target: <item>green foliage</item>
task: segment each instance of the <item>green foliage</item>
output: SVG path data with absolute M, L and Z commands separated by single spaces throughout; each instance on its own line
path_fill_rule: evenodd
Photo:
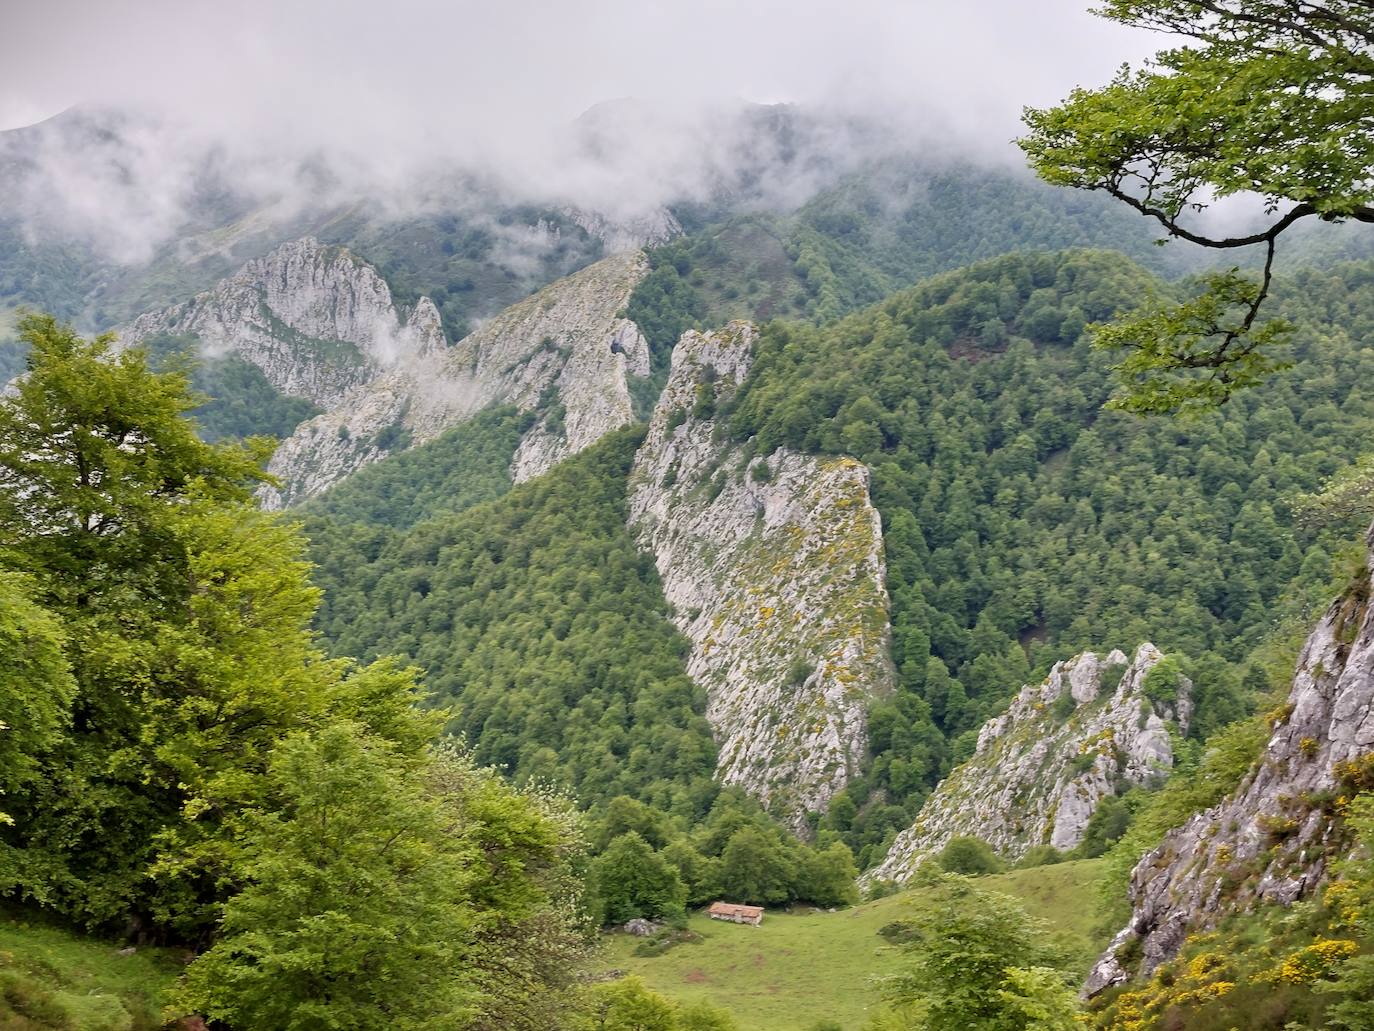
M 687 891 L 686 902 L 692 907 L 721 899 L 744 903 L 774 905 L 793 901 L 828 907 L 846 906 L 858 901 L 854 883 L 858 874 L 851 851 L 831 835 L 810 846 L 782 829 L 754 800 L 735 789 L 722 790 L 708 813 L 698 819 L 670 819 L 637 801 L 623 797 L 614 799 L 599 812 L 589 838 L 595 851 L 602 851 L 626 834 L 646 842 L 676 871 Z
M 312 535 L 328 533 L 334 524 L 405 530 L 424 519 L 459 511 L 504 494 L 511 486 L 509 466 L 519 441 L 532 424 L 532 415 L 520 413 L 514 406 L 496 406 L 447 431 L 425 446 L 389 456 L 387 460 L 363 467 L 305 506 Z
M 1342 806 L 1350 853 L 1333 864 L 1333 876 L 1320 892 L 1289 906 L 1271 904 L 1228 914 L 1215 931 L 1187 936 L 1177 957 L 1159 966 L 1149 978 L 1105 993 L 1092 1002 L 1093 1026 L 1120 1031 L 1182 1027 L 1203 1031 L 1224 1031 L 1241 1026 L 1253 1031 L 1290 1031 L 1295 1028 L 1367 1029 L 1374 1025 L 1370 956 L 1374 951 L 1374 869 L 1369 848 L 1374 842 L 1374 796 L 1361 795 Z
M 1157 710 L 1167 706 L 1173 706 L 1177 704 L 1180 685 L 1183 674 L 1179 659 L 1173 656 L 1166 656 L 1146 673 L 1141 685 L 1142 693 Z
M 710 919 L 704 911 L 691 914 L 682 944 L 650 953 L 640 950 L 641 939 L 621 934 L 604 935 L 605 951 L 596 970 L 625 971 L 643 978 L 650 988 L 681 1002 L 704 1001 L 728 1006 L 738 1023 L 752 1031 L 797 1031 L 827 1019 L 850 1031 L 863 1027 L 868 1016 L 882 1008 L 878 991 L 882 978 L 905 970 L 909 957 L 896 945 L 923 924 L 911 920 L 911 900 L 930 889 L 918 884 L 889 897 L 835 913 L 807 908 L 768 912 L 760 927 L 743 927 Z M 1015 896 L 1029 913 L 1049 922 L 1072 951 L 1072 972 L 1079 978 L 1099 954 L 1108 936 L 1093 933 L 1093 903 L 1101 861 L 1080 861 L 997 875 L 976 881 L 976 887 Z
M 764 905 L 775 904 L 785 901 L 789 893 L 789 885 L 795 875 L 790 863 L 790 856 L 764 833 L 755 829 L 746 827 L 734 832 L 721 856 L 721 877 L 734 901 Z
M 297 733 L 277 747 L 268 774 L 281 805 L 249 819 L 241 839 L 247 885 L 226 904 L 216 943 L 191 965 L 181 997 L 184 1008 L 236 1026 L 370 1028 L 398 1022 L 415 1028 L 451 1026 L 465 1016 L 465 946 L 472 917 L 465 906 L 467 887 L 462 852 L 446 845 L 449 828 L 440 799 L 429 798 L 414 776 L 415 764 L 347 724 L 336 724 L 317 734 Z
M 1180 762 L 1162 789 L 1146 795 L 1128 830 L 1107 853 L 1108 872 L 1102 898 L 1106 921 L 1118 927 L 1125 922 L 1125 886 L 1138 858 L 1155 847 L 1169 830 L 1180 825 L 1194 814 L 1215 804 L 1234 790 L 1258 758 L 1271 731 L 1266 714 L 1260 714 L 1225 728 L 1208 741 L 1204 752 L 1195 763 Z
M 520 795 L 460 754 L 429 749 L 444 713 L 419 711 L 414 672 L 386 659 L 364 668 L 320 655 L 309 627 L 317 600 L 296 530 L 255 509 L 247 498 L 265 448 L 204 444 L 186 414 L 196 402 L 181 371 L 153 372 L 141 350 L 110 355 L 108 340 L 83 341 L 48 318 L 26 319 L 30 374 L 0 406 L 0 478 L 9 489 L 0 508 L 0 634 L 23 634 L 0 673 L 22 680 L 1 711 L 25 725 L 0 741 L 9 825 L 0 828 L 0 889 L 75 921 L 209 946 L 187 971 L 181 1003 L 244 1027 L 462 1026 L 482 1029 L 558 1025 L 582 942 L 577 930 L 580 829 L 568 804 L 545 794 Z M 6 996 L 51 1026 L 67 1012 L 61 993 L 0 970 Z M 84 1002 L 73 1026 L 133 1028 L 133 1016 L 115 999 Z
M 669 245 L 650 252 L 651 271 L 635 288 L 626 307 L 626 317 L 635 322 L 650 345 L 651 367 L 654 374 L 660 374 L 667 369 L 671 350 L 683 332 L 696 326 L 704 313 L 702 302 L 695 290 L 681 277 L 677 263 L 688 265 L 681 257 L 682 245 Z
M 957 162 L 941 163 L 895 159 L 874 162 L 822 188 L 791 214 L 728 214 L 650 252 L 653 271 L 633 293 L 627 313 L 643 328 L 656 353 L 671 347 L 683 330 L 695 325 L 716 326 L 734 318 L 829 321 L 882 300 L 888 294 L 932 275 L 1009 252 L 1072 247 L 1112 247 L 1156 267 L 1182 268 L 1179 255 L 1151 247 L 1149 230 L 1107 201 L 1077 197 L 1042 186 L 1027 176 Z M 1075 337 L 1084 323 L 1046 309 L 1036 315 L 1039 329 Z M 990 342 L 1000 339 L 996 322 L 983 319 Z
M 178 997 L 183 1006 L 237 1026 L 369 1028 L 397 1022 L 414 1027 L 501 1027 L 548 1019 L 562 1009 L 579 945 L 554 916 L 577 886 L 563 870 L 576 844 L 564 822 L 540 798 L 519 796 L 452 750 L 433 757 L 399 749 L 357 725 L 338 720 L 322 730 L 297 732 L 277 746 L 267 775 L 274 808 L 249 815 L 241 839 L 246 887 L 226 903 L 216 942 L 191 965 Z
M 1294 501 L 1294 509 L 1300 524 L 1311 527 L 1333 526 L 1353 531 L 1366 527 L 1374 515 L 1374 455 L 1365 455 L 1327 480 L 1318 491 L 1300 495 Z
M 1100 410 L 1111 388 L 1105 363 L 1068 323 L 1105 320 L 1159 284 L 1117 255 L 1072 253 L 1009 256 L 936 278 L 824 329 L 777 324 L 764 329 L 755 366 L 729 415 L 734 434 L 762 455 L 783 444 L 803 451 L 852 454 L 871 467 L 873 497 L 882 515 L 899 691 L 870 709 L 871 767 L 824 824 L 842 833 L 864 866 L 874 862 L 891 832 L 909 826 L 927 792 L 973 742 L 970 733 L 1053 661 L 1106 642 L 1153 641 L 1169 652 L 1205 657 L 1195 736 L 1243 715 L 1248 705 L 1235 666 L 1258 644 L 1281 601 L 1321 583 L 1340 538 L 1295 528 L 1286 499 L 1311 488 L 1361 453 L 1360 437 L 1374 430 L 1374 404 L 1347 368 L 1374 368 L 1361 342 L 1374 334 L 1374 269 L 1359 265 L 1277 281 L 1279 313 L 1295 324 L 1292 372 L 1188 422 L 1136 418 Z M 995 315 L 1006 327 L 1005 339 L 989 347 L 979 328 Z
M 1016 869 L 1028 869 L 1053 865 L 1066 861 L 1068 857 L 1053 846 L 1044 844 L 1031 847 L 1016 864 Z
M 401 306 L 414 305 L 423 294 L 429 296 L 439 309 L 447 337 L 454 342 L 469 333 L 478 320 L 522 299 L 533 291 L 602 257 L 602 244 L 575 223 L 567 213 L 501 205 L 485 197 L 466 211 L 404 219 L 378 219 L 374 214 L 358 208 L 320 228 L 315 234 L 324 242 L 343 244 L 375 265 Z
M 43 772 L 38 756 L 51 750 L 67 729 L 75 688 L 64 652 L 65 638 L 60 622 L 29 599 L 32 583 L 17 574 L 0 572 L 0 806 L 4 806 L 4 796 L 21 790 Z M 0 825 L 12 822 L 0 808 Z
M 1101 800 L 1090 816 L 1082 840 L 1074 852 L 1075 857 L 1096 858 L 1106 853 L 1113 844 L 1122 838 L 1130 826 L 1133 814 L 1130 801 L 1121 797 L 1108 795 Z
M 593 862 L 588 876 L 601 924 L 622 924 L 635 918 L 680 921 L 685 917 L 687 891 L 676 868 L 659 855 L 637 833 L 629 832 L 615 838 Z
M 331 514 L 383 512 L 390 476 L 359 482 L 357 492 L 325 500 L 326 516 L 308 524 L 325 600 L 317 622 L 336 654 L 401 654 L 423 666 L 432 697 L 453 709 L 450 728 L 471 741 L 477 761 L 503 767 L 519 782 L 535 780 L 564 784 L 587 806 L 627 794 L 666 812 L 701 814 L 712 804 L 715 753 L 700 691 L 682 668 L 688 644 L 671 628 L 653 561 L 640 552 L 626 527 L 625 481 L 640 433 L 625 430 L 508 494 L 453 516 L 441 514 L 400 529 L 337 523 Z M 437 477 L 447 461 L 465 454 L 429 444 L 414 450 L 408 468 Z
M 1291 333 L 1291 325 L 1275 319 L 1254 328 L 1252 314 L 1262 298 L 1261 285 L 1235 271 L 1206 276 L 1198 295 L 1175 304 L 1152 301 L 1130 315 L 1089 327 L 1094 346 L 1109 353 L 1126 352 L 1114 367 L 1122 385 L 1107 406 L 1139 414 L 1157 414 L 1203 410 L 1223 404 L 1237 391 L 1252 388 L 1291 365 L 1277 350 Z
M 289 436 L 299 424 L 320 412 L 309 400 L 287 396 L 273 387 L 258 366 L 235 354 L 213 356 L 201 354 L 200 340 L 193 336 L 162 334 L 146 338 L 141 345 L 148 353 L 155 368 L 189 369 L 191 387 L 206 397 L 205 401 L 189 413 L 196 421 L 200 436 L 208 442 L 262 435 L 281 439 Z
M 956 836 L 950 840 L 935 857 L 936 864 L 943 870 L 949 873 L 974 877 L 1001 872 L 1006 866 L 996 855 L 988 843 L 976 837 L 968 836 Z
M 1014 898 L 978 889 L 965 878 L 945 874 L 912 898 L 913 937 L 904 948 L 910 957 L 904 972 L 884 981 L 883 998 L 901 1012 L 911 1012 L 929 1031 L 959 1031 L 974 1027 L 989 1031 L 1069 1028 L 1075 1026 L 1076 999 L 1067 985 L 1062 958 L 1048 942 L 1045 928 L 1027 915 Z
M 592 986 L 587 992 L 577 1019 L 572 1026 L 577 1031 L 734 1031 L 737 1027 L 728 1012 L 704 1003 L 684 1005 L 677 1004 L 649 990 L 639 978 L 629 977 Z
M 1035 170 L 1050 183 L 1106 193 L 1157 222 L 1171 235 L 1221 250 L 1262 244 L 1267 256 L 1259 285 L 1231 272 L 1209 277 L 1200 296 L 1176 306 L 1157 306 L 1097 331 L 1100 346 L 1128 349 L 1120 366 L 1124 390 L 1112 403 L 1129 411 L 1156 412 L 1213 406 L 1258 383 L 1284 364 L 1271 351 L 1287 329 L 1281 321 L 1256 322 L 1269 285 L 1277 238 L 1301 218 L 1374 220 L 1373 150 L 1365 85 L 1371 70 L 1367 41 L 1374 35 L 1374 18 L 1363 4 L 1337 4 L 1339 10 L 1297 8 L 1279 1 L 1113 0 L 1100 13 L 1112 19 L 1178 36 L 1184 45 L 1160 52 L 1141 71 L 1123 67 L 1107 87 L 1075 90 L 1061 106 L 1024 113 L 1030 133 L 1019 142 Z M 1262 196 L 1269 225 L 1252 233 L 1220 238 L 1187 223 L 1184 217 L 1236 193 Z

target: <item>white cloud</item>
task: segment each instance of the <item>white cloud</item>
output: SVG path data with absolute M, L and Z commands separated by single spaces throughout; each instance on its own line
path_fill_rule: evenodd
M 62 229 L 82 233 L 119 260 L 138 261 L 176 229 L 194 185 L 192 176 L 212 159 L 238 191 L 291 208 L 331 198 L 331 190 L 410 205 L 428 172 L 455 164 L 484 170 L 510 190 L 632 216 L 661 201 L 699 194 L 735 166 L 757 141 L 748 124 L 721 119 L 719 111 L 738 100 L 794 102 L 841 116 L 861 115 L 880 123 L 882 146 L 952 149 L 1003 162 L 1019 160 L 1010 144 L 1022 105 L 1051 103 L 1077 83 L 1103 81 L 1120 61 L 1149 53 L 1153 40 L 1087 14 L 1087 0 L 971 0 L 965 3 L 904 0 L 487 0 L 293 0 L 147 0 L 126 4 L 65 0 L 0 0 L 6 8 L 0 55 L 0 127 L 75 102 L 140 112 L 118 144 L 46 147 L 37 183 L 23 201 Z M 646 99 L 646 106 L 610 105 L 569 127 L 586 109 L 617 96 Z M 299 173 L 306 163 L 329 168 L 329 186 Z M 827 143 L 841 157 L 862 142 L 844 135 Z M 602 124 L 598 148 L 588 147 L 587 125 Z

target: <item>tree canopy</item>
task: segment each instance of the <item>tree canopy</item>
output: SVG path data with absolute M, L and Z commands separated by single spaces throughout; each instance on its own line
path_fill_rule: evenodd
M 545 792 L 518 792 L 459 752 L 430 747 L 445 714 L 420 708 L 415 672 L 384 658 L 366 667 L 322 654 L 310 626 L 317 602 L 298 529 L 256 509 L 248 490 L 263 479 L 259 444 L 204 444 L 187 414 L 199 403 L 182 368 L 156 370 L 141 349 L 112 354 L 109 339 L 87 341 L 49 317 L 24 320 L 28 373 L 0 408 L 0 792 L 0 897 L 29 903 L 72 923 L 205 950 L 188 968 L 180 1000 L 233 1026 L 538 1028 L 559 1025 L 580 952 L 580 825 L 569 804 Z
M 1127 349 L 1119 406 L 1145 413 L 1216 404 L 1263 379 L 1284 363 L 1276 347 L 1286 334 L 1283 322 L 1257 319 L 1271 287 L 1277 239 L 1302 219 L 1374 221 L 1374 51 L 1374 13 L 1366 3 L 1337 0 L 1319 3 L 1257 0 L 1108 0 L 1099 13 L 1116 21 L 1178 37 L 1179 45 L 1158 53 L 1142 68 L 1124 67 L 1106 87 L 1074 90 L 1060 106 L 1024 112 L 1029 133 L 1019 141 L 1035 170 L 1050 183 L 1106 193 L 1158 223 L 1168 236 L 1218 250 L 1258 247 L 1263 253 L 1259 281 L 1233 270 L 1207 276 L 1196 296 L 1177 302 L 1150 300 L 1138 315 L 1119 321 L 1100 335 L 1101 346 Z M 1222 198 L 1254 194 L 1262 201 L 1265 220 L 1253 229 L 1226 236 L 1196 216 Z

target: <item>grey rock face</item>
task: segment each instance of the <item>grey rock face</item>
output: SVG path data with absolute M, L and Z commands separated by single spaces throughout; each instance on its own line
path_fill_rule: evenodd
M 187 303 L 140 317 L 120 334 L 122 343 L 133 344 L 157 333 L 194 334 L 209 353 L 236 353 L 259 367 L 278 390 L 309 399 L 326 410 L 282 443 L 269 466 L 283 486 L 260 491 L 264 506 L 277 509 L 318 493 L 360 467 L 414 443 L 425 442 L 494 403 L 512 403 L 541 415 L 521 444 L 510 471 L 517 481 L 534 476 L 633 420 L 630 380 L 649 375 L 649 348 L 635 324 L 618 315 L 648 266 L 641 252 L 617 254 L 554 283 L 490 319 L 450 348 L 436 307 L 425 297 L 403 316 L 377 271 L 345 250 L 307 238 L 284 245 Z
M 1084 991 L 1092 995 L 1135 974 L 1146 976 L 1177 953 L 1187 935 L 1213 927 L 1225 914 L 1263 902 L 1288 904 L 1312 894 L 1325 877 L 1331 856 L 1345 846 L 1326 800 L 1342 789 L 1340 765 L 1374 753 L 1374 615 L 1369 606 L 1372 584 L 1367 566 L 1360 579 L 1327 611 L 1300 653 L 1290 695 L 1261 758 L 1231 796 L 1170 832 L 1160 846 L 1140 859 L 1130 881 L 1133 915 L 1092 970 Z M 1127 945 L 1142 958 L 1137 971 L 1128 970 L 1119 957 Z
M 1047 844 L 1064 851 L 1082 842 L 1089 819 L 1102 800 L 1124 789 L 1165 776 L 1174 763 L 1168 723 L 1186 731 L 1191 714 L 1191 683 L 1180 676 L 1163 701 L 1146 698 L 1145 679 L 1164 657 L 1152 644 L 1144 643 L 1130 660 L 1119 650 L 1104 657 L 1088 652 L 1055 665 L 1043 683 L 1024 686 L 1007 710 L 981 727 L 975 754 L 944 779 L 925 804 L 913 826 L 899 835 L 883 862 L 865 875 L 865 879 L 908 880 L 923 860 L 944 847 L 952 837 L 971 835 L 987 841 L 1001 856 L 1017 860 L 1032 846 Z M 1104 694 L 1104 678 L 1111 672 L 1122 674 L 1114 690 Z
M 629 380 L 650 374 L 648 346 L 635 324 L 619 315 L 648 265 L 640 251 L 609 257 L 550 285 L 493 317 L 451 348 L 419 348 L 406 353 L 375 379 L 350 391 L 333 409 L 300 426 L 279 448 L 268 468 L 284 482 L 281 491 L 263 491 L 264 506 L 277 509 L 313 495 L 364 465 L 408 445 L 428 441 L 492 404 L 507 403 L 542 414 L 520 443 L 510 471 L 517 483 L 539 474 L 634 419 Z
M 852 459 L 807 457 L 784 448 L 751 463 L 744 448 L 717 440 L 713 408 L 733 395 L 751 367 L 756 330 L 746 323 L 734 323 L 715 333 L 686 332 L 674 351 L 670 377 L 631 472 L 629 522 L 643 546 L 654 554 L 677 625 L 693 643 L 687 671 L 708 691 L 707 714 L 720 745 L 719 774 L 726 783 L 740 785 L 802 831 L 808 811 L 822 811 L 857 771 L 866 746 L 868 700 L 892 690 L 893 674 L 888 656 L 888 608 L 880 519 L 869 498 L 867 468 Z
M 327 408 L 337 403 L 350 388 L 367 382 L 405 353 L 442 346 L 443 337 L 433 305 L 424 299 L 408 319 L 402 319 L 386 283 L 375 271 L 344 248 L 324 246 L 311 237 L 284 244 L 265 257 L 248 262 L 239 272 L 191 300 L 162 311 L 144 314 L 119 333 L 121 344 L 132 345 L 156 334 L 192 334 L 210 354 L 236 353 L 259 367 L 277 389 Z
M 682 234 L 682 227 L 674 215 L 667 208 L 658 208 L 646 214 L 630 218 L 613 218 L 601 212 L 572 207 L 564 209 L 564 213 L 591 236 L 601 240 L 607 253 L 617 253 L 660 245 Z

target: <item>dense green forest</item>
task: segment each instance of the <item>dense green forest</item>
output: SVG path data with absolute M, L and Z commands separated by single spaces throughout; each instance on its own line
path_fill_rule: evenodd
M 705 699 L 682 669 L 686 643 L 670 625 L 652 559 L 639 551 L 625 525 L 625 479 L 641 434 L 625 430 L 502 497 L 454 516 L 441 513 L 396 533 L 377 525 L 312 520 L 307 526 L 324 598 L 317 625 L 338 654 L 402 653 L 426 669 L 426 683 L 437 702 L 455 706 L 450 728 L 471 741 L 478 761 L 505 766 L 519 781 L 544 779 L 566 785 L 588 805 L 626 794 L 652 802 L 660 811 L 700 815 L 714 796 L 715 750 L 703 715 Z M 355 502 L 349 514 L 377 509 Z
M 873 496 L 883 516 L 899 693 L 872 709 L 869 773 L 839 797 L 825 822 L 855 849 L 861 869 L 913 818 L 926 793 L 972 745 L 972 734 L 1022 684 L 1078 650 L 1153 642 L 1183 657 L 1200 690 L 1195 740 L 1248 712 L 1265 679 L 1246 662 L 1288 600 L 1326 583 L 1344 526 L 1324 535 L 1294 530 L 1289 501 L 1358 457 L 1374 419 L 1362 372 L 1374 372 L 1374 353 L 1363 345 L 1374 293 L 1374 270 L 1365 264 L 1299 274 L 1280 289 L 1284 310 L 1307 327 L 1294 344 L 1295 368 L 1255 393 L 1192 421 L 1146 420 L 1101 410 L 1113 387 L 1104 357 L 1090 350 L 1082 328 L 1168 286 L 1117 253 L 1079 251 L 1008 256 L 942 275 L 833 325 L 775 322 L 765 329 L 754 371 L 727 414 L 732 431 L 764 455 L 779 446 L 860 457 L 873 471 Z M 680 815 L 705 811 L 712 754 L 700 707 L 682 673 L 683 642 L 668 625 L 655 572 L 624 529 L 623 480 L 635 442 L 622 435 L 480 509 L 413 522 L 425 510 L 453 512 L 506 489 L 504 466 L 515 428 L 493 412 L 450 437 L 358 475 L 316 503 L 310 528 L 325 598 L 319 626 L 338 654 L 404 653 L 424 667 L 436 698 L 457 704 L 453 728 L 475 742 L 482 761 L 501 763 L 520 779 L 553 777 L 593 805 L 625 793 Z
M 268 451 L 260 442 L 207 444 L 188 415 L 199 403 L 183 371 L 155 371 L 141 349 L 112 355 L 107 341 L 85 342 L 50 317 L 30 316 L 19 327 L 29 346 L 28 375 L 0 407 L 0 789 L 0 895 L 75 926 L 196 949 L 169 1003 L 170 1016 L 194 1012 L 242 1029 L 311 1026 L 548 1026 L 573 1007 L 573 962 L 586 947 L 579 908 L 582 831 L 570 803 L 550 793 L 521 792 L 453 746 L 432 747 L 443 714 L 420 709 L 415 673 L 386 660 L 365 667 L 321 655 L 309 626 L 318 598 L 296 529 L 259 511 L 250 498 Z M 0 960 L 0 1018 L 13 1027 L 147 1027 L 145 1016 L 107 994 L 96 1011 L 53 989 L 54 974 Z
M 837 801 L 828 818 L 868 863 L 894 829 L 908 825 L 926 792 L 972 745 L 972 733 L 1027 679 L 1078 650 L 1154 642 L 1187 658 L 1202 695 L 1191 733 L 1198 740 L 1245 712 L 1264 679 L 1243 661 L 1273 626 L 1280 603 L 1328 581 L 1332 558 L 1349 526 L 1325 538 L 1295 531 L 1288 502 L 1361 455 L 1374 413 L 1365 384 L 1374 356 L 1367 346 L 1374 271 L 1367 264 L 1298 273 L 1279 287 L 1281 311 L 1304 328 L 1292 345 L 1295 368 L 1253 394 L 1191 421 L 1147 420 L 1101 410 L 1113 387 L 1105 357 L 1091 350 L 1082 329 L 1169 287 L 1117 253 L 1016 254 L 945 274 L 831 326 L 776 322 L 766 327 L 752 375 L 728 414 L 733 432 L 762 455 L 783 444 L 804 451 L 855 455 L 873 470 L 873 496 L 883 516 L 900 694 L 873 709 L 871 772 Z

